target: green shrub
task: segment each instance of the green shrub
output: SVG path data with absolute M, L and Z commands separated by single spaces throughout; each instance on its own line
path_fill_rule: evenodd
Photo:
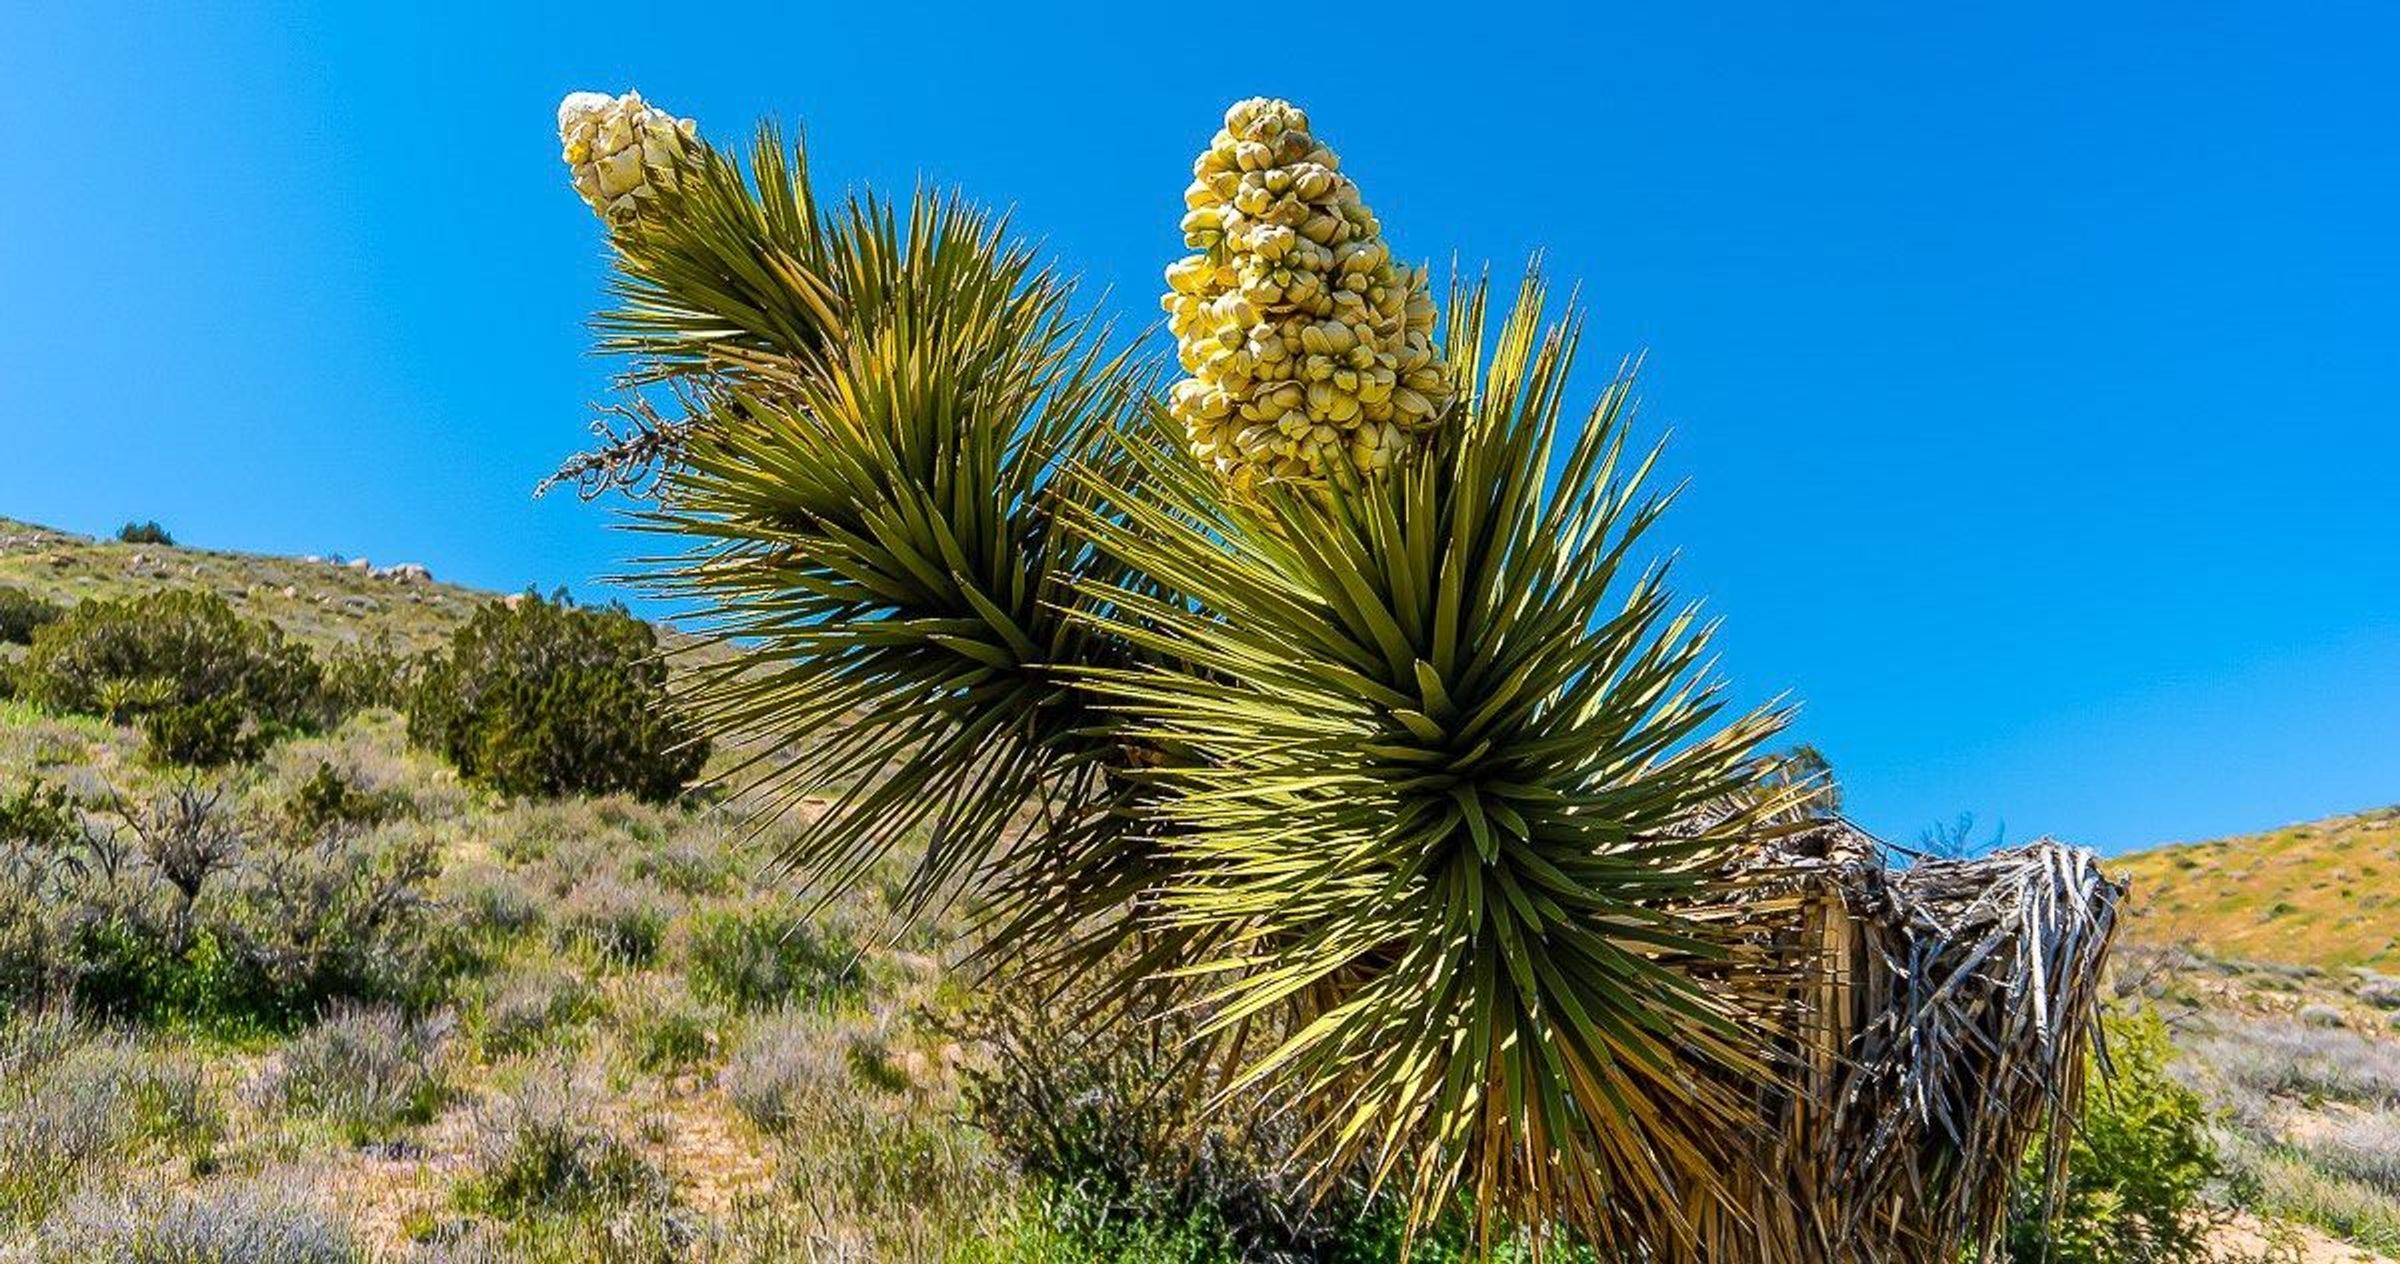
M 762 1009 L 797 1000 L 813 1000 L 852 990 L 857 985 L 856 948 L 843 933 L 810 923 L 788 909 L 772 906 L 750 906 L 704 912 L 693 921 L 687 946 L 690 977 L 696 992 L 741 1009 Z
M 199 1059 L 186 1050 L 144 1045 L 127 1035 L 90 1028 L 62 1014 L 17 1015 L 0 1026 L 0 1150 L 0 1227 L 38 1222 L 84 1182 L 126 1167 L 151 1167 L 173 1158 L 204 1170 L 225 1131 L 225 1105 L 210 1084 Z
M 369 827 L 398 815 L 406 806 L 406 800 L 396 793 L 367 791 L 329 761 L 320 760 L 312 773 L 294 791 L 284 807 L 286 823 L 296 836 L 312 837 L 334 828 L 348 826 Z
M 2013 1211 L 2007 1256 L 2020 1264 L 2179 1264 L 2210 1259 L 2209 1244 L 2222 1216 L 2202 1201 L 2204 1192 L 2225 1174 L 2202 1099 L 2169 1073 L 2173 1054 L 2165 1024 L 2154 1011 L 2106 1016 L 2102 1025 L 2113 1075 L 2104 1077 L 2095 1055 L 2083 1118 L 2068 1136 L 2067 1183 L 2053 1204 L 2043 1187 L 2043 1154 L 2029 1155 Z
M 1088 1245 L 1106 1240 L 1108 1228 L 1131 1223 L 1181 1227 L 1186 1248 L 1212 1242 L 1214 1252 L 1172 1259 L 1339 1258 L 1345 1232 L 1369 1223 L 1364 1201 L 1349 1182 L 1315 1203 L 1293 1157 L 1297 1135 L 1291 1122 L 1264 1110 L 1229 1109 L 1212 1115 L 1206 1104 L 1220 1082 L 1197 1035 L 1200 1019 L 1162 988 L 1131 995 L 1120 1010 L 1088 1011 L 1098 998 L 1080 989 L 1061 996 L 1003 987 L 971 1014 L 962 1033 L 983 1055 L 965 1078 L 970 1113 L 1002 1157 L 1051 1196 L 1044 1213 L 1051 1230 Z
M 237 699 L 222 697 L 188 703 L 170 704 L 139 715 L 137 724 L 144 737 L 146 752 L 155 762 L 205 768 L 257 760 L 269 740 L 269 733 L 254 724 Z
M 645 1071 L 679 1073 L 707 1061 L 716 1049 L 717 1016 L 680 985 L 656 982 L 629 993 L 617 1012 L 624 1045 L 638 1066 Z
M 690 897 L 723 895 L 733 884 L 740 871 L 740 863 L 733 849 L 703 846 L 685 839 L 675 839 L 632 857 L 627 870 L 632 877 L 653 881 L 678 895 Z
M 13 588 L 0 588 L 0 643 L 29 644 L 35 631 L 62 618 L 66 612 L 62 606 L 22 590 Z
M 176 543 L 168 530 L 155 520 L 138 522 L 129 521 L 122 525 L 116 534 L 118 540 L 125 543 L 172 546 Z
M 35 779 L 0 797 L 0 851 L 14 856 L 21 851 L 45 853 L 72 846 L 82 835 L 82 819 L 75 798 L 60 786 Z
M 437 869 L 435 839 L 418 831 L 333 831 L 297 842 L 278 838 L 220 808 L 217 797 L 188 788 L 69 831 L 44 826 L 49 842 L 16 845 L 0 876 L 0 1007 L 32 1005 L 66 994 L 84 1011 L 115 1018 L 178 1019 L 233 1029 L 291 1026 L 342 1000 L 424 1003 L 440 991 L 453 965 L 431 932 L 428 892 Z
M 326 723 L 331 724 L 356 712 L 374 707 L 405 710 L 421 666 L 420 658 L 402 653 L 381 640 L 371 644 L 336 647 L 323 657 L 320 693 Z
M 1202 1215 L 1180 1223 L 1135 1220 L 1089 1223 L 1072 1198 L 1062 1195 L 1020 1210 L 990 1241 L 976 1244 L 960 1254 L 962 1264 L 1180 1264 L 1237 1264 L 1241 1257 L 1227 1241 L 1222 1226 Z
M 208 755 L 249 740 L 265 741 L 284 731 L 313 729 L 321 719 L 320 669 L 303 645 L 287 642 L 275 624 L 245 618 L 219 595 L 195 590 L 158 590 L 120 600 L 85 600 L 64 617 L 37 630 L 19 670 L 21 693 L 30 700 L 60 711 L 98 715 L 120 723 L 135 722 L 154 712 L 181 712 L 157 722 L 169 746 Z
M 624 792 L 653 802 L 674 798 L 707 760 L 707 744 L 681 724 L 666 695 L 666 673 L 652 628 L 618 607 L 586 609 L 530 596 L 486 605 L 455 633 L 450 648 L 426 661 L 410 697 L 409 732 L 412 742 L 442 754 L 469 780 L 509 795 L 546 796 Z

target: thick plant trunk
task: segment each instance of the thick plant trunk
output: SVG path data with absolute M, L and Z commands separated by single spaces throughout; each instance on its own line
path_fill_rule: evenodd
M 1800 896 L 1773 933 L 1777 949 L 1813 958 L 1786 1045 L 1787 1083 L 1762 1095 L 1766 1161 L 1734 1177 L 1729 1206 L 1699 1217 L 1701 1258 L 1730 1264 L 1852 1260 L 1862 1264 L 1946 1264 L 1990 1256 L 2006 1224 L 2011 1189 L 2030 1144 L 2075 1117 L 2123 886 L 2105 876 L 2092 852 L 2047 840 L 1972 860 L 1928 860 L 1906 869 L 1891 869 L 1873 840 L 1838 822 L 1781 841 L 1758 862 L 1777 894 Z

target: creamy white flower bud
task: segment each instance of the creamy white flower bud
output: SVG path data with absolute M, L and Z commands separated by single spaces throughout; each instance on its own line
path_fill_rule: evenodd
M 1167 269 L 1169 325 L 1193 390 L 1176 389 L 1169 400 L 1193 450 L 1237 488 L 1253 487 L 1262 478 L 1314 478 L 1343 461 L 1365 471 L 1387 469 L 1447 405 L 1448 375 L 1430 341 L 1434 313 L 1423 273 L 1396 264 L 1355 184 L 1340 174 L 1339 159 L 1312 136 L 1306 114 L 1280 99 L 1256 98 L 1234 103 L 1209 148 L 1195 161 L 1182 229 L 1195 254 Z
M 633 219 L 664 190 L 675 189 L 679 168 L 693 160 L 697 149 L 696 125 L 691 119 L 680 119 L 649 105 L 634 91 L 614 98 L 594 91 L 567 94 L 558 108 L 558 128 L 563 154 L 575 189 L 601 217 L 618 222 Z

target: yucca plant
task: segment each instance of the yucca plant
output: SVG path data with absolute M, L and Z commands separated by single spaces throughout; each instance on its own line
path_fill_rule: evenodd
M 1008 238 L 1004 223 L 964 202 L 920 193 L 902 210 L 868 195 L 831 210 L 818 206 L 801 151 L 763 128 L 746 169 L 694 140 L 674 151 L 682 171 L 614 221 L 621 306 L 601 318 L 604 349 L 629 357 L 628 384 L 675 383 L 686 414 L 643 431 L 636 450 L 674 449 L 643 525 L 693 546 L 648 578 L 713 616 L 712 638 L 733 651 L 695 673 L 685 699 L 714 729 L 755 751 L 738 772 L 779 806 L 815 799 L 822 813 L 791 842 L 790 858 L 826 891 L 850 884 L 905 837 L 929 838 L 907 892 L 914 905 L 973 883 L 1001 911 L 1047 913 L 1043 882 L 1078 877 L 1062 850 L 1100 851 L 1125 821 L 1101 809 L 1116 747 L 1061 667 L 1105 661 L 1112 649 L 1072 617 L 1070 579 L 1096 565 L 1089 546 L 1063 528 L 1061 475 L 1145 395 L 1139 364 L 1073 303 L 1073 287 Z M 1046 813 L 1045 829 L 1013 828 L 1026 810 Z
M 1657 453 L 1632 442 L 1630 368 L 1580 410 L 1567 397 L 1579 330 L 1531 275 L 1491 329 L 1484 283 L 1458 284 L 1439 320 L 1421 271 L 1400 267 L 1340 163 L 1288 103 L 1242 101 L 1199 161 L 1167 304 L 1182 382 L 1139 340 L 1122 342 L 997 218 L 953 196 L 819 203 L 801 149 L 766 127 L 742 162 L 639 98 L 577 94 L 560 113 L 574 183 L 609 226 L 619 302 L 597 324 L 632 393 L 602 446 L 561 475 L 647 496 L 638 524 L 679 544 L 645 578 L 697 614 L 714 649 L 686 674 L 685 704 L 747 758 L 739 770 L 770 814 L 808 804 L 786 859 L 828 893 L 910 846 L 909 908 L 962 897 L 980 914 L 985 957 L 1037 980 L 1083 974 L 1089 996 L 1172 993 L 1223 1066 L 1221 1099 L 1290 1113 L 1309 1172 L 1393 1195 L 1420 1227 L 1468 1195 L 1485 1230 L 1546 1237 L 1560 1228 L 1640 1260 L 1812 1258 L 1781 1190 L 1806 1183 L 1782 1134 L 1801 1005 L 1825 980 L 1790 911 L 1801 885 L 1759 858 L 1766 844 L 1815 821 L 1756 751 L 1785 719 L 1775 707 L 1733 713 L 1706 663 L 1710 626 L 1673 598 L 1647 536 L 1668 502 L 1647 486 Z M 1916 1235 L 1955 1256 L 1962 1229 Z
M 1719 1185 L 1749 1102 L 1729 1085 L 1769 1074 L 1756 1031 L 1781 995 L 1728 932 L 1734 854 L 1782 803 L 1754 794 L 1756 745 L 1783 723 L 1772 709 L 1724 720 L 1722 695 L 1702 670 L 1708 633 L 1637 550 L 1666 502 L 1643 488 L 1654 454 L 1628 448 L 1629 376 L 1611 383 L 1588 414 L 1569 413 L 1564 389 L 1577 341 L 1572 322 L 1544 324 L 1544 288 L 1529 277 L 1484 359 L 1484 288 L 1463 287 L 1448 321 L 1461 405 L 1424 454 L 1377 477 L 1332 479 L 1228 497 L 1215 470 L 1171 443 L 1123 435 L 1141 481 L 1095 499 L 1123 513 L 1076 512 L 1078 527 L 1152 589 L 1107 591 L 1086 617 L 1151 656 L 1142 664 L 1083 673 L 1133 741 L 1170 753 L 1145 779 L 1163 792 L 1149 810 L 1170 828 L 1155 921 L 1222 945 L 1189 973 L 1223 980 L 1203 999 L 1219 1029 L 1292 1010 L 1291 1034 L 1235 1086 L 1264 1085 L 1315 1121 L 1310 1147 L 1325 1169 L 1400 1175 L 1413 1207 L 1427 1216 L 1459 1187 L 1529 1223 L 1570 1222 L 1613 1245 L 1660 1253 L 1655 1228 Z

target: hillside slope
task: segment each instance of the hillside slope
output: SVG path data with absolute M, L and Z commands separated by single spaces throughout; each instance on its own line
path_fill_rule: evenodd
M 2183 945 L 2212 957 L 2336 968 L 2362 966 L 2400 970 L 2400 805 L 2209 842 L 2173 845 L 2117 859 L 2109 867 L 2129 872 L 2134 879 L 2132 937 L 2141 942 Z
M 18 588 L 69 606 L 86 597 L 112 598 L 160 587 L 190 586 L 218 592 L 245 615 L 270 619 L 295 638 L 319 647 L 388 639 L 394 649 L 411 652 L 434 648 L 490 594 L 432 580 L 382 577 L 356 566 L 297 558 L 101 540 L 0 517 L 0 586 Z

